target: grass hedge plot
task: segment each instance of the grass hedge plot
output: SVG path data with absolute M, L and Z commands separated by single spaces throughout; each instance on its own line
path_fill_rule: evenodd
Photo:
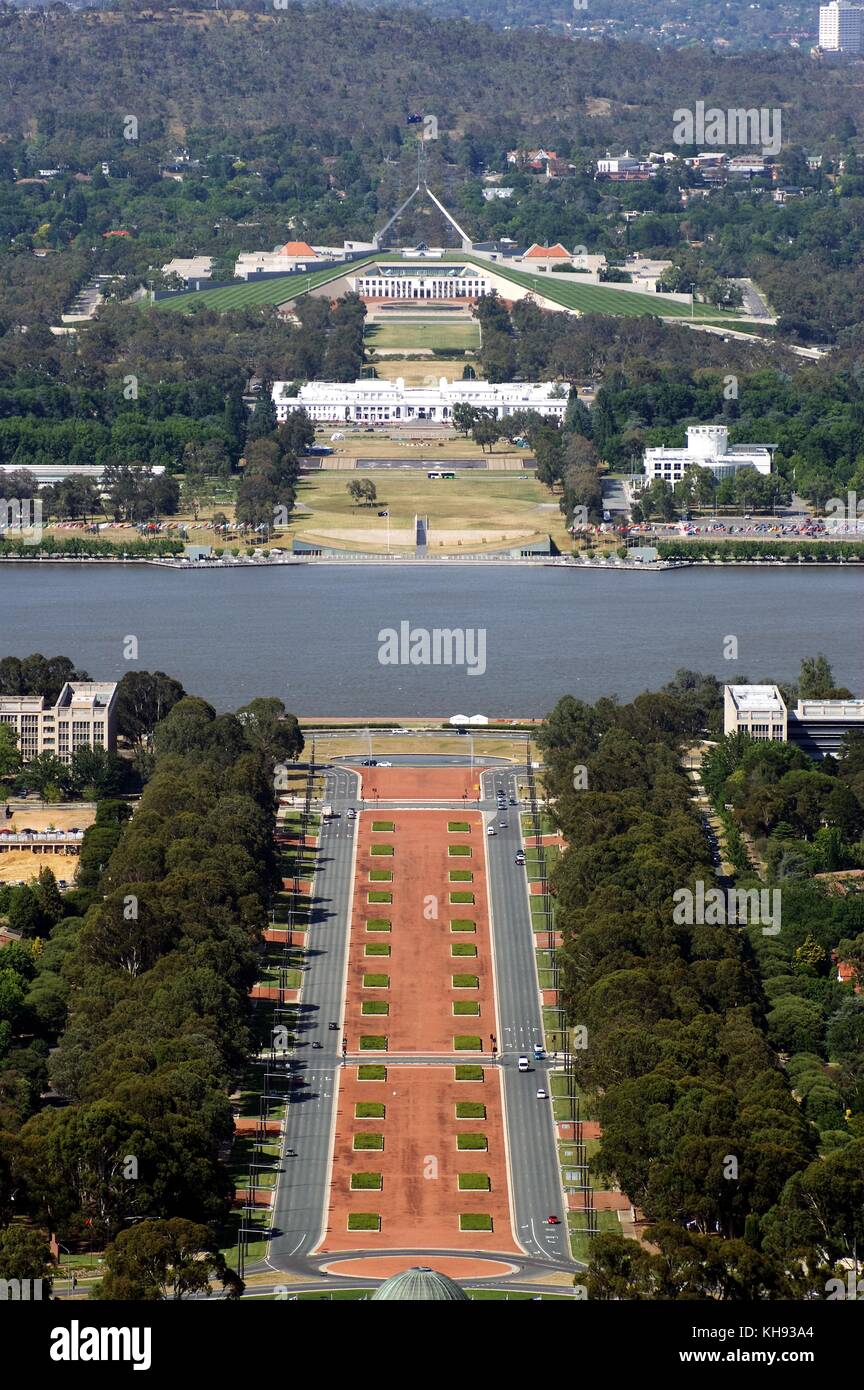
M 477 1172 L 466 1172 L 458 1174 L 457 1186 L 459 1191 L 469 1191 L 473 1190 L 482 1191 L 489 1191 L 491 1188 L 491 1182 L 488 1174 Z
M 451 978 L 452 988 L 475 989 L 479 988 L 479 976 L 468 974 L 454 974 Z
M 452 1012 L 454 1016 L 473 1016 L 475 1017 L 480 1015 L 480 1006 L 479 1002 L 473 1001 L 454 1001 L 452 1007 Z
M 450 921 L 450 928 L 451 932 L 468 932 L 472 933 L 476 932 L 476 923 L 470 919 L 457 918 Z
M 353 1139 L 353 1149 L 357 1151 L 373 1150 L 380 1151 L 384 1149 L 384 1138 L 383 1134 L 376 1132 L 358 1132 Z
M 360 1064 L 357 1070 L 358 1080 L 363 1081 L 386 1081 L 387 1077 L 387 1070 L 386 1066 L 377 1064 Z
M 365 925 L 366 932 L 390 932 L 392 924 L 389 919 L 377 918 L 369 918 Z
M 454 1051 L 482 1051 L 482 1038 L 478 1035 L 456 1035 L 453 1039 Z
M 457 891 L 450 893 L 449 898 L 451 904 L 456 905 L 473 905 L 475 900 L 473 892 L 463 891 Z
M 389 1015 L 389 1002 L 378 1000 L 368 1000 L 361 1003 L 361 1014 L 365 1016 L 385 1016 Z
M 448 821 L 448 833 L 470 833 L 470 824 L 466 821 Z
M 475 1119 L 486 1119 L 486 1108 L 484 1104 L 472 1101 L 468 1102 L 463 1101 L 456 1103 L 455 1108 L 456 1120 Z
M 394 846 L 387 844 L 372 844 L 370 853 L 374 856 L 394 856 Z
M 449 870 L 448 877 L 450 882 L 473 882 L 473 873 L 469 870 Z
M 389 988 L 390 982 L 390 977 L 385 974 L 363 974 L 363 988 Z
M 351 1175 L 350 1190 L 372 1190 L 381 1191 L 383 1184 L 382 1173 L 369 1171 L 370 1172 L 356 1172 Z
M 393 832 L 395 829 L 395 824 L 393 821 L 381 820 L 372 820 L 372 832 L 384 833 Z
M 448 856 L 453 857 L 470 857 L 472 853 L 471 845 L 456 844 L 448 846 Z
M 379 1214 L 375 1213 L 349 1213 L 348 1218 L 348 1231 L 380 1231 L 381 1227 L 381 1218 Z
M 367 957 L 389 957 L 391 953 L 391 949 L 389 943 L 382 943 L 375 942 L 371 943 L 367 943 L 364 948 L 364 955 Z
M 459 1217 L 459 1227 L 460 1231 L 476 1231 L 491 1232 L 493 1229 L 493 1221 L 491 1215 L 479 1213 L 461 1213 Z
M 384 869 L 373 869 L 369 871 L 369 880 L 372 882 L 392 882 L 393 878 L 393 871 Z
M 374 890 L 367 893 L 367 901 L 371 904 L 392 904 L 393 896 L 391 892 L 380 890 Z
M 387 1035 L 361 1035 L 360 1040 L 360 1050 L 386 1050 L 387 1046 Z
M 464 1151 L 486 1151 L 488 1148 L 488 1140 L 485 1134 L 474 1132 L 467 1132 L 457 1135 L 457 1150 Z
M 477 957 L 478 953 L 478 948 L 474 943 L 461 942 L 451 944 L 451 957 Z
M 377 1102 L 357 1102 L 355 1105 L 355 1118 L 373 1118 L 382 1119 L 386 1118 L 386 1107 L 383 1103 Z
M 467 1064 L 469 1065 L 459 1065 L 454 1068 L 454 1077 L 457 1082 L 461 1081 L 472 1082 L 483 1082 L 485 1077 L 484 1067 L 478 1065 Z

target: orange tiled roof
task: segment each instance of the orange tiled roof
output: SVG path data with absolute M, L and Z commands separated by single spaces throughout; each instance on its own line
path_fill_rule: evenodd
M 308 245 L 305 241 L 290 241 L 281 247 L 280 254 L 288 256 L 308 256 L 313 257 L 317 254 L 312 247 Z
M 535 244 L 525 253 L 525 258 L 548 258 L 552 257 L 561 258 L 569 258 L 570 254 L 559 242 L 551 247 L 545 247 Z

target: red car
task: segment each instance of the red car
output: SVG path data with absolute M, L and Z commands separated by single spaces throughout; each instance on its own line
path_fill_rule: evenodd
M 552 1225 L 556 1225 L 560 1224 L 560 1219 L 557 1215 L 551 1214 L 547 1219 L 547 1224 Z

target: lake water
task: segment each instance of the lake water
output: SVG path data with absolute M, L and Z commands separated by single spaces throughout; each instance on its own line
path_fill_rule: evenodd
M 0 655 L 66 654 L 95 678 L 118 679 L 129 669 L 162 669 L 221 709 L 235 708 L 257 695 L 277 695 L 298 715 L 543 715 L 564 692 L 590 701 L 605 693 L 627 698 L 664 684 L 680 666 L 713 673 L 723 680 L 794 679 L 802 656 L 825 652 L 840 683 L 864 694 L 864 572 L 850 568 L 701 569 L 644 574 L 483 565 L 450 568 L 416 565 L 296 566 L 184 572 L 151 566 L 41 565 L 0 564 Z M 464 666 L 381 664 L 379 633 L 405 623 L 414 629 L 472 629 L 468 643 L 475 675 Z M 129 637 L 138 640 L 138 662 L 124 659 Z M 731 637 L 737 640 L 738 660 L 723 659 Z

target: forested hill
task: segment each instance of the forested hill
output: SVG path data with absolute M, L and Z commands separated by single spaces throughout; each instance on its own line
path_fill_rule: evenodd
M 567 145 L 669 148 L 675 108 L 700 101 L 723 107 L 783 107 L 784 141 L 818 146 L 836 137 L 846 142 L 864 127 L 864 72 L 858 67 L 824 68 L 795 52 L 720 57 L 699 46 L 678 52 L 604 40 L 566 42 L 552 34 L 528 31 L 507 33 L 465 21 L 405 11 L 292 6 L 259 14 L 242 11 L 57 11 L 47 14 L 0 11 L 0 138 L 44 137 L 46 158 L 61 159 L 66 140 L 76 147 L 88 134 L 107 158 L 110 143 L 122 149 L 124 117 L 136 116 L 142 141 L 185 138 L 191 129 L 296 122 L 311 129 L 329 127 L 352 137 L 375 134 L 385 122 L 403 123 L 409 111 L 434 112 L 444 133 L 494 134 L 503 142 L 523 143 L 530 138 Z

